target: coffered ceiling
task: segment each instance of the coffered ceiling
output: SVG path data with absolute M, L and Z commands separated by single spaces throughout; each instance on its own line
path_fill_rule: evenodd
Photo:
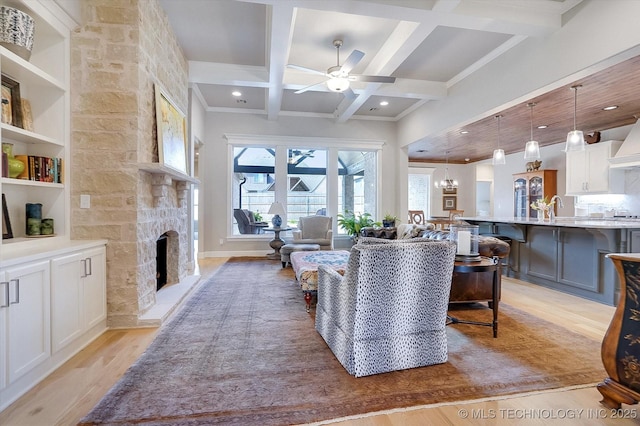
M 529 37 L 544 37 L 558 30 L 571 9 L 579 5 L 583 0 L 205 0 L 160 0 L 189 63 L 190 82 L 209 110 L 264 114 L 271 121 L 284 115 L 324 117 L 339 123 L 354 119 L 397 121 L 420 106 L 446 97 L 448 89 Z M 616 67 L 582 79 L 578 97 L 578 125 L 585 132 L 615 127 L 634 122 L 633 114 L 640 113 L 640 82 L 637 78 L 639 62 L 634 58 Z M 543 145 L 561 142 L 573 125 L 573 94 L 570 84 L 525 100 L 502 111 L 500 144 L 507 153 L 521 151 L 530 134 L 530 110 L 525 103 L 535 101 L 534 125 L 547 124 L 546 130 L 534 129 L 534 137 Z M 490 116 L 479 121 L 408 146 L 409 156 L 413 160 L 443 161 L 448 150 L 450 161 L 473 161 L 489 158 L 497 142 L 497 122 Z M 327 76 L 287 67 L 292 64 L 322 72 L 338 64 L 334 39 L 344 40 L 340 55 L 340 66 L 355 48 L 365 54 L 350 73 L 396 77 L 395 83 L 350 82 L 356 97 L 330 91 L 323 82 Z M 617 110 L 605 113 L 600 108 L 611 103 L 620 104 Z M 299 95 L 294 92 L 311 85 L 317 85 Z M 233 96 L 232 91 L 239 91 L 241 96 Z M 630 81 L 629 74 L 635 75 L 635 81 Z M 463 136 L 458 130 L 468 130 Z

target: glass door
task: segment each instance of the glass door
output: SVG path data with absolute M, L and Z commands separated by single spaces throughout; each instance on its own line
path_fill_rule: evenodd
M 514 181 L 514 218 L 527 219 L 527 183 L 525 178 L 519 178 Z
M 542 177 L 538 176 L 533 176 L 529 181 L 529 198 L 528 202 L 529 206 L 529 217 L 537 217 L 537 211 L 531 208 L 531 204 L 543 198 L 543 181 Z

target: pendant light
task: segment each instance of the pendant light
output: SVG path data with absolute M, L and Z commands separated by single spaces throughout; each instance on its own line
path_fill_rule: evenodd
M 533 139 L 533 107 L 537 104 L 532 102 L 527 104 L 530 108 L 531 126 L 531 133 L 530 140 L 526 143 L 524 155 L 524 160 L 533 160 L 540 159 L 540 154 L 539 143 Z
M 574 90 L 574 130 L 570 131 L 567 136 L 564 152 L 575 151 L 581 151 L 585 150 L 586 145 L 583 132 L 576 129 L 577 94 L 578 87 L 582 87 L 582 85 L 575 85 L 570 88 Z
M 458 187 L 458 181 L 455 179 L 450 179 L 448 172 L 448 156 L 449 152 L 447 149 L 446 153 L 445 174 L 444 179 L 440 180 L 440 181 L 435 183 L 435 188 L 450 190 L 454 189 Z
M 497 119 L 498 125 L 498 148 L 493 151 L 493 155 L 492 162 L 493 165 L 502 165 L 506 164 L 506 160 L 504 150 L 500 148 L 500 119 L 503 115 L 496 115 L 495 118 Z

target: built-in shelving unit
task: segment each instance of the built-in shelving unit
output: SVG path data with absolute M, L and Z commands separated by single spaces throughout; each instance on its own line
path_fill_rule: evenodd
M 70 132 L 70 109 L 69 28 L 61 21 L 55 19 L 45 2 L 27 0 L 15 1 L 2 1 L 2 4 L 19 9 L 33 17 L 35 21 L 34 44 L 30 58 L 26 60 L 0 45 L 0 73 L 19 83 L 20 98 L 30 101 L 33 130 L 27 130 L 8 123 L 0 123 L 0 138 L 2 142 L 13 144 L 13 154 L 62 158 L 62 184 L 5 177 L 0 179 L 0 189 L 5 196 L 11 230 L 14 238 L 3 239 L 0 245 L 0 260 L 11 250 L 14 243 L 39 245 L 39 241 L 25 239 L 25 204 L 30 203 L 41 203 L 43 217 L 54 218 L 56 238 L 69 239 L 69 201 L 68 168 Z

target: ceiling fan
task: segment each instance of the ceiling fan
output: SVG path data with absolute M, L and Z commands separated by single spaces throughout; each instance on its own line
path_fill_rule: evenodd
M 330 78 L 322 82 L 305 87 L 295 92 L 297 95 L 315 87 L 326 83 L 327 86 L 331 91 L 344 93 L 348 97 L 355 98 L 355 94 L 350 87 L 350 81 L 374 82 L 379 83 L 395 83 L 396 77 L 360 75 L 349 75 L 350 71 L 358 64 L 365 54 L 359 50 L 355 50 L 350 54 L 341 66 L 339 52 L 343 44 L 342 40 L 337 39 L 332 42 L 337 50 L 337 65 L 329 68 L 324 72 L 297 65 L 291 64 L 286 65 L 290 68 L 325 76 Z

